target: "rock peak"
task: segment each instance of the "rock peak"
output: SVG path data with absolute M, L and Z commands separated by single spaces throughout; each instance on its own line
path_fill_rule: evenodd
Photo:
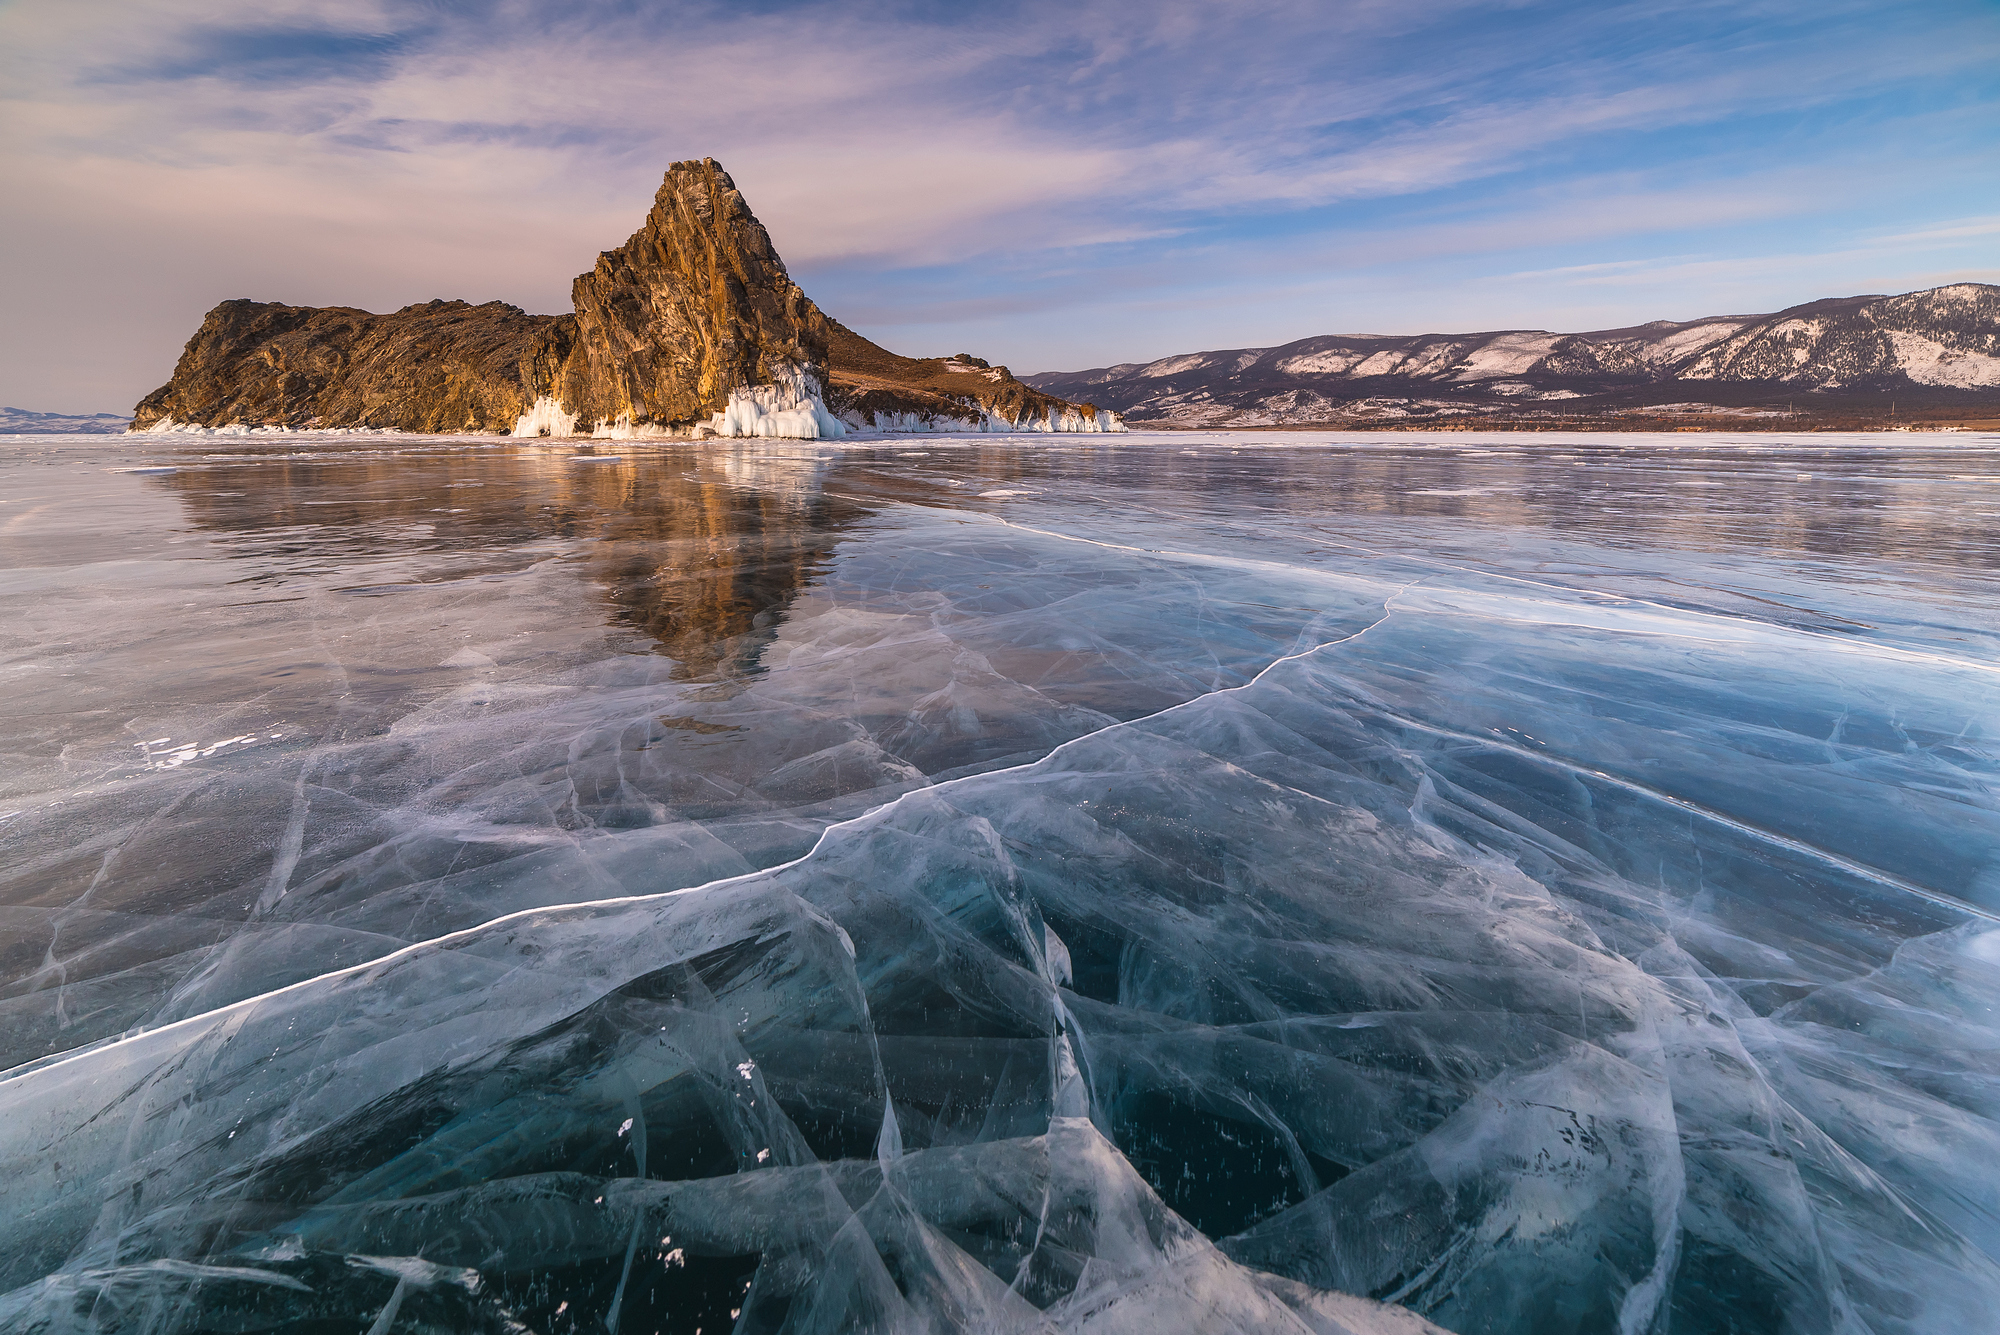
M 827 381 L 828 320 L 790 278 L 763 227 L 720 164 L 712 158 L 674 163 L 666 173 L 644 225 L 618 249 L 606 252 L 572 286 L 578 338 L 554 389 L 566 408 L 583 419 L 668 424 L 690 423 L 724 409 L 734 388 L 775 383 L 796 368 Z
M 235 299 L 214 307 L 188 343 L 171 381 L 137 405 L 134 430 L 172 426 L 393 427 L 420 432 L 627 433 L 837 434 L 851 425 L 950 423 L 953 429 L 1116 430 L 1116 420 L 1032 390 L 998 367 L 976 376 L 943 374 L 942 363 L 896 357 L 832 321 L 799 289 L 733 180 L 714 158 L 672 163 L 639 230 L 573 282 L 574 314 L 536 317 L 506 303 L 432 299 L 382 316 L 352 308 L 305 308 Z

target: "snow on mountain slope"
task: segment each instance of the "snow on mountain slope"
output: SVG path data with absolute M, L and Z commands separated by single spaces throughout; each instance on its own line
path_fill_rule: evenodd
M 1817 301 L 1768 315 L 1717 316 L 1571 334 L 1522 329 L 1461 334 L 1316 336 L 1273 348 L 1211 350 L 1076 372 L 1052 372 L 1023 378 L 1043 392 L 1091 399 L 1138 419 L 1207 426 L 1268 425 L 1410 414 L 1490 411 L 1527 402 L 1580 400 L 1582 410 L 1688 397 L 1692 381 L 1710 398 L 1722 387 L 1736 400 L 1761 388 L 1780 395 L 1838 391 L 1850 396 L 1978 392 L 2000 389 L 2000 286 L 1963 283 L 1895 296 L 1861 296 Z
M 103 434 L 124 432 L 132 419 L 127 416 L 107 413 L 89 414 L 65 414 L 40 412 L 14 407 L 0 407 L 0 435 L 21 434 Z

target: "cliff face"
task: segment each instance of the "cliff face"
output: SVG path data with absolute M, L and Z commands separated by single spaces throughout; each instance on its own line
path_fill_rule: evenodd
M 713 160 L 676 163 L 667 174 L 644 226 L 619 249 L 601 254 L 596 267 L 573 283 L 577 341 L 561 374 L 558 395 L 565 409 L 589 423 L 627 418 L 634 423 L 687 424 L 724 409 L 735 387 L 773 384 L 792 367 L 805 368 L 825 382 L 828 321 L 790 278 L 764 230 L 731 180 Z
M 1030 424 L 1036 429 L 1116 430 L 1111 418 L 1031 389 L 999 367 L 897 357 L 829 320 L 792 281 L 763 227 L 720 165 L 711 159 L 672 165 L 640 230 L 574 281 L 574 314 L 538 317 L 499 302 L 434 301 L 381 316 L 350 308 L 305 308 L 237 300 L 214 307 L 187 345 L 171 381 L 136 406 L 134 431 L 174 424 L 207 426 L 386 427 L 422 432 L 506 432 L 559 435 L 636 431 L 718 430 L 736 434 L 817 434 L 844 429 L 827 406 L 857 426 L 877 420 Z
M 133 430 L 145 430 L 164 421 L 209 425 L 247 424 L 392 427 L 419 432 L 509 431 L 539 389 L 551 384 L 570 351 L 576 322 L 570 317 L 534 316 L 500 302 L 472 306 L 462 301 L 434 301 L 380 316 L 352 308 L 308 308 L 233 299 L 212 309 L 186 347 L 171 381 L 136 405 Z

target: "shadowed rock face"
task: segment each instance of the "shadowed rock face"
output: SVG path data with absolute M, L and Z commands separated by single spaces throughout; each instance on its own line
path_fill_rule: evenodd
M 767 234 L 719 163 L 709 158 L 671 166 L 642 229 L 574 281 L 572 316 L 531 315 L 501 302 L 432 301 L 382 316 L 350 308 L 306 308 L 234 299 L 214 307 L 188 344 L 170 382 L 138 404 L 132 429 L 145 430 L 167 421 L 205 425 L 372 426 L 424 432 L 509 432 L 540 398 L 554 399 L 585 433 L 601 421 L 684 428 L 721 410 L 737 387 L 774 383 L 792 366 L 815 376 L 834 410 L 956 416 L 992 411 L 1013 420 L 1076 408 L 982 363 L 899 358 L 833 322 L 793 283 Z

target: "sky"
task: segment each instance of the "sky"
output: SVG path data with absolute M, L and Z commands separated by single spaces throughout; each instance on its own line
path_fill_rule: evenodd
M 1578 330 L 1780 308 L 1821 297 L 2000 279 L 2000 0 L 1459 3 L 1448 0 L 990 0 L 986 3 L 657 3 L 623 0 L 0 0 L 0 403 L 45 412 L 122 412 L 165 379 L 205 310 L 230 297 L 383 310 L 442 296 L 567 312 L 571 279 L 638 228 L 669 162 L 713 155 L 729 170 L 802 286 L 829 313 L 894 350 L 920 356 L 970 351 L 1025 375 L 1344 332 L 1411 333 L 1510 328 Z

